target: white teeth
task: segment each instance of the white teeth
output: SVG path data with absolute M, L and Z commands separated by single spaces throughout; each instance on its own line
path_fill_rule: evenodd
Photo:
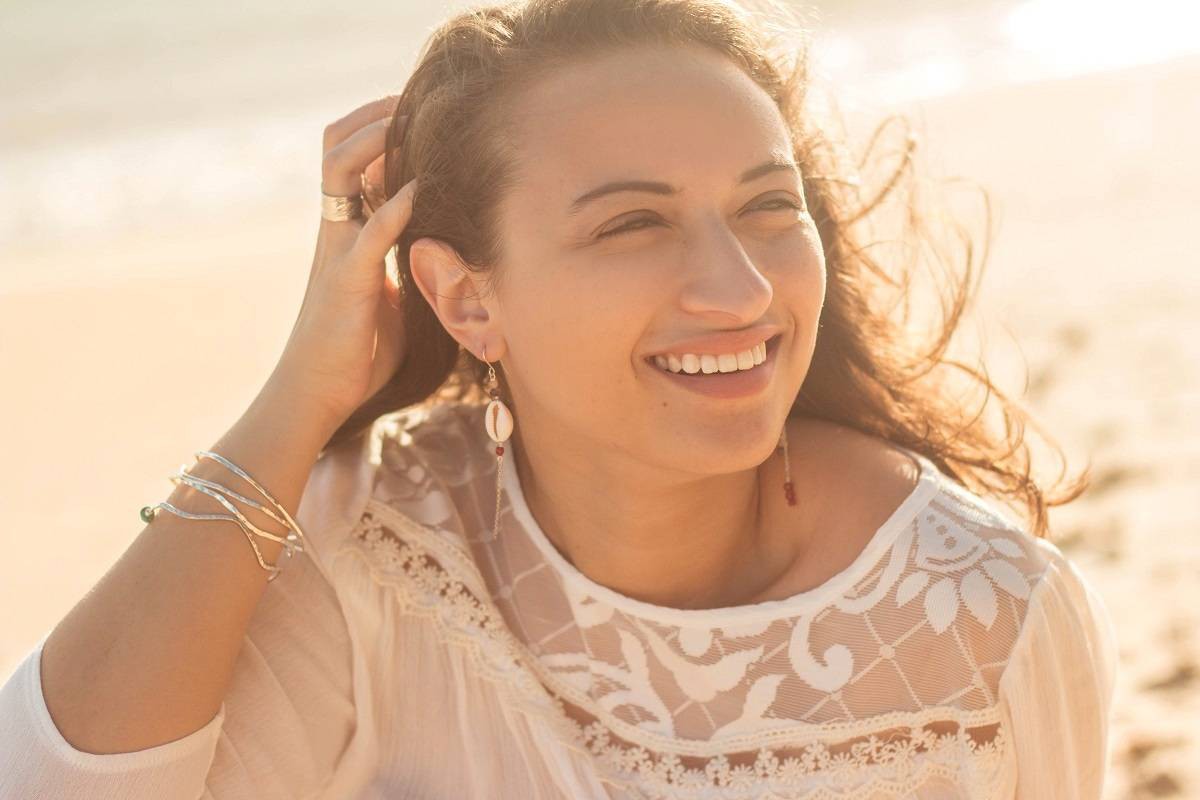
M 714 355 L 710 354 L 685 354 L 679 357 L 673 354 L 657 355 L 653 357 L 654 363 L 660 368 L 671 372 L 692 374 L 701 373 L 707 374 L 732 372 L 749 369 L 764 362 L 766 358 L 766 343 L 764 342 L 749 349 L 733 354 Z

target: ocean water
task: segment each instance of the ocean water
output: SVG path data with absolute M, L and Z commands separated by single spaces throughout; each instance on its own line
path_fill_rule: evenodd
M 143 234 L 183 221 L 202 225 L 269 205 L 310 203 L 315 216 L 321 132 L 325 124 L 368 99 L 399 91 L 427 34 L 454 9 L 473 4 L 367 0 L 352 4 L 246 1 L 201 8 L 136 0 L 107 0 L 102 4 L 48 0 L 36 3 L 0 3 L 0 293 L 108 276 L 69 259 L 50 276 L 23 267 L 22 254 Z M 814 65 L 820 82 L 847 109 L 885 110 L 915 100 L 990 86 L 1059 78 L 1144 64 L 1200 52 L 1200 4 L 1178 0 L 1142 0 L 1138 4 L 1049 0 L 908 3 L 826 0 L 798 11 L 812 28 Z

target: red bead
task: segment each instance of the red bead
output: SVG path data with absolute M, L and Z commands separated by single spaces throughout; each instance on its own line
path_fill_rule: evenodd
M 504 447 L 502 446 L 497 446 L 495 451 L 498 456 L 503 455 L 504 451 Z

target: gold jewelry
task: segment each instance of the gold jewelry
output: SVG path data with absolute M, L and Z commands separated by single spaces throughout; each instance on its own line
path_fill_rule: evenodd
M 363 199 L 361 194 L 350 196 L 338 196 L 326 194 L 322 190 L 321 215 L 324 220 L 337 222 L 353 220 L 361 216 Z
M 200 451 L 195 454 L 196 459 L 207 458 L 215 461 L 244 479 L 274 507 L 278 514 L 259 503 L 218 483 L 192 475 L 182 464 L 178 473 L 170 478 L 174 484 L 184 483 L 216 500 L 232 514 L 197 514 L 180 509 L 168 502 L 162 502 L 141 508 L 140 518 L 146 523 L 151 523 L 161 508 L 183 518 L 199 520 L 227 520 L 235 522 L 241 528 L 254 552 L 259 565 L 268 573 L 268 582 L 274 580 L 281 571 L 278 558 L 275 565 L 267 563 L 253 537 L 258 536 L 283 544 L 285 557 L 290 558 L 294 552 L 305 552 L 308 543 L 307 538 L 293 518 L 274 498 L 270 493 L 241 468 L 219 454 L 211 451 Z M 226 497 L 234 498 L 256 508 L 289 529 L 288 533 L 282 537 L 260 529 L 247 519 Z
M 510 438 L 514 425 L 513 418 L 510 410 L 499 397 L 497 374 L 489 361 L 488 381 L 493 384 L 488 393 L 491 399 L 484 413 L 485 429 L 490 439 L 496 443 L 495 453 L 497 458 L 496 473 L 495 515 L 491 537 L 479 541 L 494 541 L 498 536 L 502 487 L 501 471 L 505 450 L 503 443 Z M 486 363 L 486 344 L 483 348 L 483 359 Z

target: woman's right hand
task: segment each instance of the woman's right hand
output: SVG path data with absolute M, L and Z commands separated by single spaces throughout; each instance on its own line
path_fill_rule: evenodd
M 397 285 L 386 276 L 385 256 L 410 220 L 416 184 L 415 178 L 379 207 L 368 218 L 336 222 L 321 219 L 314 258 L 301 308 L 283 353 L 264 390 L 279 391 L 291 401 L 302 400 L 324 417 L 331 433 L 394 375 L 406 352 Z M 396 97 L 387 97 L 366 104 L 325 128 L 323 148 L 322 191 L 331 195 L 358 195 L 362 190 L 361 175 L 384 153 L 386 132 Z

